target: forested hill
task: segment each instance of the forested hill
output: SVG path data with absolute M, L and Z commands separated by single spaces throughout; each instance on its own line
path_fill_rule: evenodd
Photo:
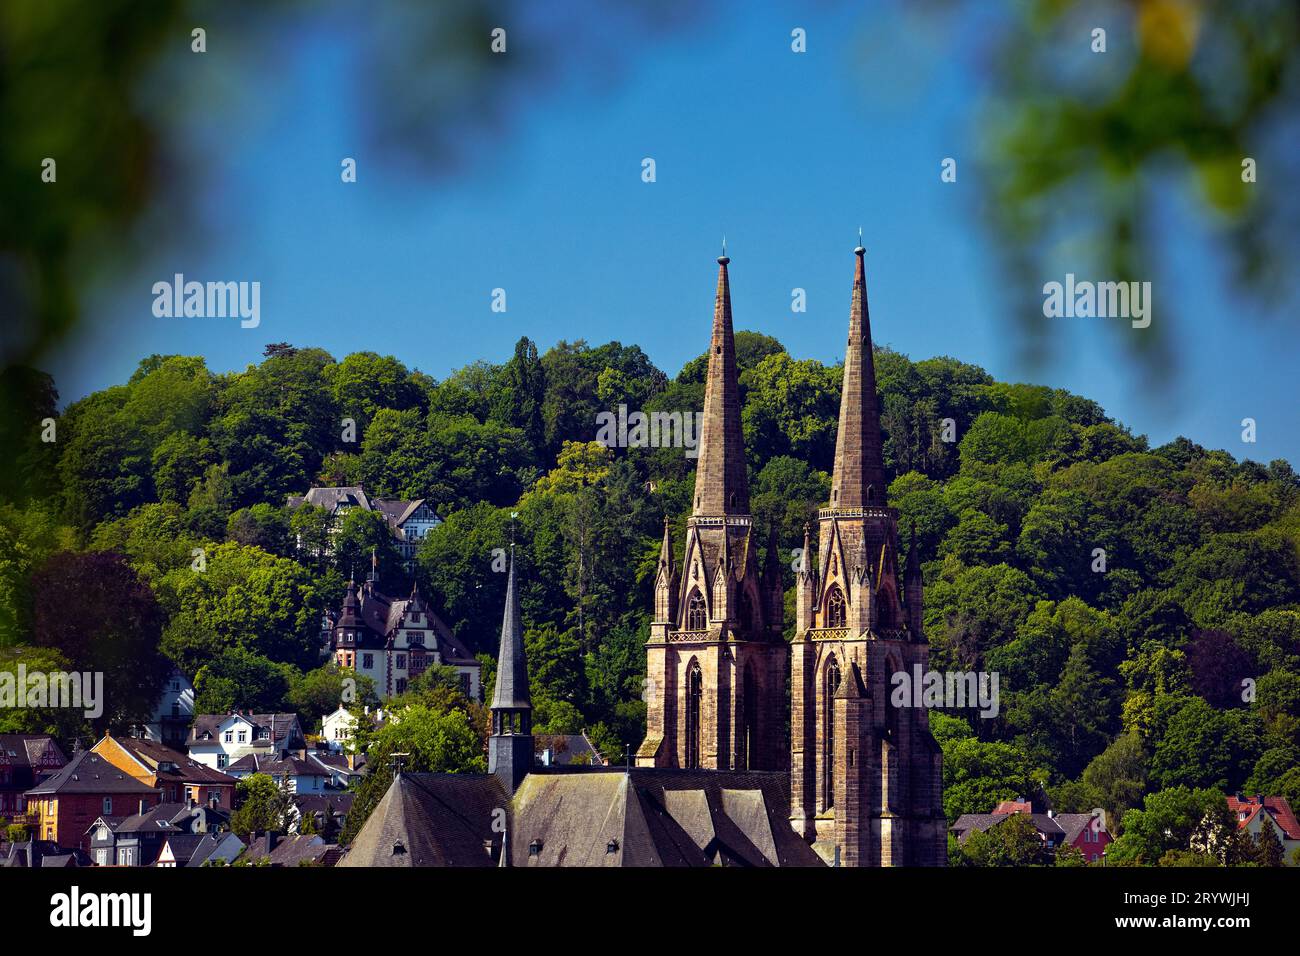
M 587 730 L 604 750 L 618 755 L 643 734 L 642 680 L 653 571 L 665 513 L 680 551 L 696 462 L 679 448 L 608 449 L 593 443 L 601 410 L 693 410 L 702 407 L 706 355 L 670 379 L 635 346 L 561 343 L 543 355 L 524 338 L 506 364 L 475 363 L 440 381 L 368 351 L 337 360 L 320 349 L 270 345 L 262 363 L 235 374 L 211 374 L 200 357 L 150 356 L 127 382 L 72 403 L 60 416 L 49 377 L 11 370 L 2 379 L 8 466 L 0 476 L 0 641 L 6 661 L 52 661 L 109 672 L 110 708 L 95 730 L 136 717 L 172 661 L 195 679 L 202 710 L 299 708 L 310 725 L 337 700 L 337 680 L 317 667 L 321 613 L 339 603 L 348 572 L 364 573 L 375 548 L 385 592 L 403 594 L 411 587 L 379 518 L 354 511 L 339 530 L 333 559 L 310 557 L 325 531 L 313 510 L 288 511 L 285 500 L 315 485 L 362 485 L 371 496 L 428 499 L 445 519 L 418 554 L 419 588 L 475 652 L 494 653 L 505 582 L 492 563 L 516 517 L 529 659 L 539 731 Z M 1048 388 L 995 382 L 982 369 L 944 357 L 919 362 L 877 349 L 890 498 L 905 534 L 913 521 L 926 559 L 926 630 L 938 668 L 997 670 L 1003 702 L 996 719 L 936 714 L 933 723 L 944 747 L 947 813 L 987 812 L 998 799 L 1047 790 L 1060 809 L 1144 807 L 1149 825 L 1116 851 L 1150 860 L 1166 850 L 1162 814 L 1184 820 L 1207 790 L 1281 793 L 1300 805 L 1300 480 L 1285 460 L 1260 465 L 1180 439 L 1154 450 L 1088 399 Z M 763 542 L 775 522 L 785 565 L 829 491 L 841 369 L 790 357 L 772 337 L 737 333 L 753 509 Z M 2 711 L 0 730 L 49 725 L 66 737 L 82 731 L 63 714 Z

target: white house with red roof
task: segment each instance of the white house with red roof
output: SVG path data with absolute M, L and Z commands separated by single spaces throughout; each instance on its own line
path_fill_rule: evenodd
M 1296 865 L 1293 857 L 1300 844 L 1300 824 L 1286 798 L 1280 796 L 1246 795 L 1238 794 L 1227 798 L 1228 807 L 1238 820 L 1238 827 L 1256 837 L 1266 825 L 1273 827 L 1282 843 L 1284 854 L 1284 862 L 1288 865 Z

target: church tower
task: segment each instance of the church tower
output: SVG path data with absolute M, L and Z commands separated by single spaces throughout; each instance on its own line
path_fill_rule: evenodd
M 865 278 L 864 249 L 858 246 L 830 503 L 819 512 L 816 568 L 811 567 L 809 529 L 797 580 L 797 633 L 791 648 L 791 824 L 829 860 L 847 866 L 945 865 L 947 824 L 942 811 L 941 755 L 924 709 L 891 704 L 892 674 L 928 666 L 928 647 L 922 629 L 922 581 L 914 534 L 904 570 L 900 561 L 896 510 L 888 507 Z
M 491 734 L 489 738 L 488 771 L 501 779 L 508 793 L 513 793 L 532 768 L 534 760 L 534 740 L 531 727 L 531 702 L 521 623 L 512 544 L 506 597 L 494 690 L 491 705 Z
M 692 515 L 687 521 L 684 560 L 679 573 L 666 521 L 656 580 L 654 618 L 647 646 L 647 735 L 636 756 L 637 766 L 729 770 L 784 770 L 788 766 L 784 719 L 788 647 L 782 635 L 783 602 L 779 562 L 770 544 L 767 566 L 760 566 L 749 501 L 727 265 L 725 253 L 720 259 Z

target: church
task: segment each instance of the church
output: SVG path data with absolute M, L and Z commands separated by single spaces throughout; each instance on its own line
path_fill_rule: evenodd
M 749 500 L 727 258 L 720 258 L 695 489 L 680 569 L 666 522 L 655 582 L 653 620 L 647 645 L 647 734 L 630 767 L 536 767 L 531 704 L 512 554 L 493 699 L 488 774 L 399 774 L 342 861 L 346 866 L 593 866 L 731 865 L 750 866 L 944 866 L 947 852 L 940 755 L 924 708 L 895 708 L 889 693 L 892 674 L 929 663 L 922 623 L 923 587 L 915 537 L 905 560 L 900 559 L 897 513 L 888 506 L 865 279 L 865 251 L 857 247 L 831 499 L 819 513 L 816 566 L 808 528 L 797 577 L 797 626 L 793 643 L 783 638 L 784 601 L 778 542 L 769 538 L 761 561 Z

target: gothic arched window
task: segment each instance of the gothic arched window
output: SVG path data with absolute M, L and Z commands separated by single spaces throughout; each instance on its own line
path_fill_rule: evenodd
M 686 696 L 686 716 L 685 765 L 687 769 L 697 769 L 700 765 L 701 743 L 701 721 L 703 686 L 703 677 L 701 668 L 697 661 L 692 661 L 687 675 Z
M 737 606 L 737 619 L 740 627 L 743 631 L 751 633 L 756 629 L 755 621 L 754 606 L 748 590 L 743 589 L 738 593 Z
M 699 590 L 695 589 L 691 593 L 687 603 L 686 624 L 688 630 L 705 630 L 707 623 L 707 612 L 705 602 Z
M 836 659 L 832 654 L 824 670 L 823 705 L 824 748 L 822 764 L 823 809 L 829 809 L 834 806 L 834 696 L 841 682 L 841 672 Z
M 752 667 L 747 664 L 744 671 L 743 686 L 744 699 L 742 703 L 744 732 L 742 742 L 744 749 L 740 763 L 743 769 L 755 769 L 755 750 L 757 743 L 758 702 L 757 693 Z
M 833 586 L 828 593 L 826 607 L 826 627 L 833 628 L 846 627 L 846 609 L 844 595 L 839 586 Z

